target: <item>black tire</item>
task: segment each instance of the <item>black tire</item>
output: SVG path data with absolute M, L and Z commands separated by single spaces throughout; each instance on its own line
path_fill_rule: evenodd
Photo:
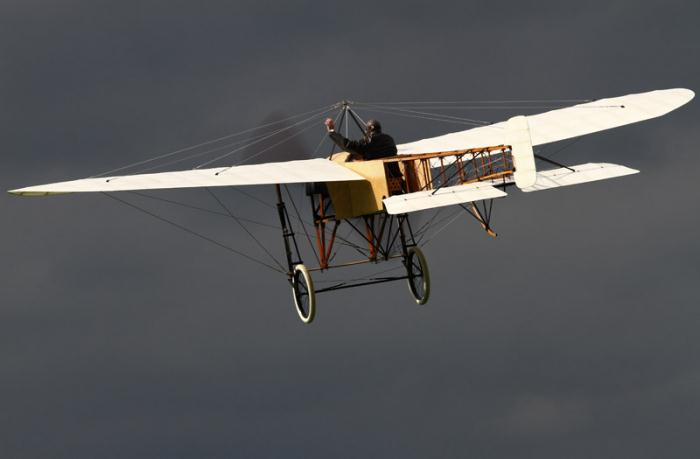
M 295 306 L 298 314 L 303 323 L 309 324 L 314 320 L 316 309 L 315 292 L 312 279 L 306 267 L 302 264 L 295 266 L 292 280 L 293 294 Z
M 427 262 L 423 253 L 418 247 L 412 247 L 408 249 L 405 264 L 407 271 L 409 289 L 417 304 L 424 305 L 428 300 L 430 292 L 430 277 Z

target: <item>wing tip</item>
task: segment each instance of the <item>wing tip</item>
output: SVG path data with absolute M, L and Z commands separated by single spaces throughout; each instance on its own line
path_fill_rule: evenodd
M 688 103 L 695 98 L 695 93 L 693 90 L 686 88 L 679 87 L 677 88 L 671 88 L 663 90 L 659 90 L 658 92 L 670 95 L 675 99 L 676 104 L 671 110 L 671 111 L 676 109 Z
M 695 93 L 693 90 L 686 88 L 674 88 L 673 91 L 678 93 L 679 95 L 683 95 L 686 100 L 685 104 L 686 103 L 690 101 L 695 97 Z
M 14 189 L 12 190 L 7 190 L 7 193 L 11 195 L 18 196 L 25 196 L 29 194 L 26 190 L 27 189 Z
M 63 192 L 38 191 L 34 191 L 30 188 L 24 188 L 22 189 L 7 190 L 7 193 L 11 195 L 25 197 L 39 197 L 56 195 L 61 194 L 67 194 Z

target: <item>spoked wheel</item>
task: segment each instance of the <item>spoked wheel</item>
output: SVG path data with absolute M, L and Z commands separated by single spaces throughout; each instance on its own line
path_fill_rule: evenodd
M 407 271 L 409 288 L 418 305 L 424 305 L 428 300 L 430 292 L 430 277 L 427 263 L 422 251 L 417 247 L 411 247 L 408 250 L 405 262 Z
M 313 321 L 315 314 L 315 292 L 312 279 L 307 269 L 303 264 L 295 265 L 292 281 L 293 292 L 294 300 L 297 312 L 301 320 L 307 324 Z

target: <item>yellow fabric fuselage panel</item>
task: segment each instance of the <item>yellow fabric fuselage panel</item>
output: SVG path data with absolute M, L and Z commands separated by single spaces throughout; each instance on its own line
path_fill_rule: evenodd
M 388 188 L 384 164 L 382 160 L 344 162 L 348 153 L 340 153 L 333 156 L 333 160 L 363 177 L 367 181 L 326 182 L 335 211 L 336 219 L 342 219 L 351 218 L 375 213 L 383 210 L 383 199 L 389 196 Z

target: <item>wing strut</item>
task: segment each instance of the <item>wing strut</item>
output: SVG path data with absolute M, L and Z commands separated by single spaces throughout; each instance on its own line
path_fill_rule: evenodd
M 478 221 L 489 236 L 496 238 L 497 234 L 490 226 L 493 204 L 493 199 L 489 199 L 489 204 L 487 209 L 486 202 L 482 201 L 483 210 L 480 210 L 476 202 L 471 202 L 468 207 L 463 204 L 459 204 L 466 212 Z

